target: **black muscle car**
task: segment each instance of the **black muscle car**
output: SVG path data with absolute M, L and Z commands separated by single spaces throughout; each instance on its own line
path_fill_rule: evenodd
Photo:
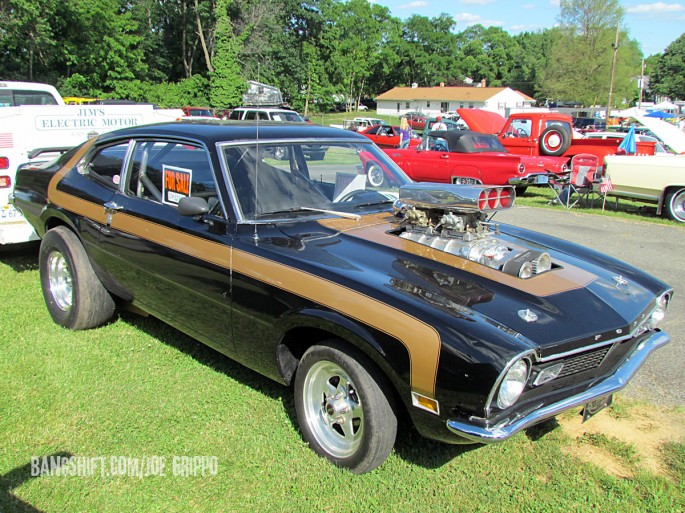
M 48 310 L 57 324 L 73 329 L 93 328 L 112 319 L 116 307 L 130 305 L 155 316 L 264 375 L 285 384 L 293 384 L 297 417 L 304 438 L 317 453 L 359 474 L 382 464 L 394 446 L 400 411 L 405 411 L 422 436 L 450 443 L 494 443 L 568 409 L 583 405 L 586 417 L 608 404 L 613 393 L 624 387 L 652 351 L 670 341 L 656 326 L 663 318 L 672 292 L 666 284 L 620 261 L 558 239 L 491 221 L 492 213 L 515 204 L 513 187 L 414 183 L 370 140 L 353 132 L 305 124 L 247 124 L 198 120 L 137 127 L 109 133 L 88 141 L 52 162 L 19 170 L 13 201 L 42 237 L 39 261 L 42 288 Z M 304 151 L 314 143 L 327 147 L 323 160 L 308 160 Z

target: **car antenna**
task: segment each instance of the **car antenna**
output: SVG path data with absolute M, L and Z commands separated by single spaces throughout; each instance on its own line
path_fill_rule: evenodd
M 256 119 L 256 125 L 255 170 L 255 213 L 259 212 L 258 192 L 259 188 L 259 181 L 260 157 L 260 136 L 259 132 L 261 119 L 259 110 L 257 110 Z M 254 223 L 253 240 L 256 245 L 260 239 L 257 232 L 257 223 Z M 257 78 L 257 82 L 260 83 L 260 64 L 258 61 Z M 257 96 L 257 106 L 261 107 L 261 98 L 259 94 Z

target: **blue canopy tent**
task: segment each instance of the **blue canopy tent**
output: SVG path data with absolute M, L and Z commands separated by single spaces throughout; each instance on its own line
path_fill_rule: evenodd
M 678 115 L 670 113 L 662 111 L 653 111 L 646 114 L 647 117 L 651 117 L 663 119 L 678 117 L 676 116 Z

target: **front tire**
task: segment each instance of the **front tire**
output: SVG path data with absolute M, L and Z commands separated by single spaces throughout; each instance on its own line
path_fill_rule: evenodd
M 298 367 L 294 385 L 296 411 L 303 438 L 315 452 L 337 465 L 358 474 L 371 471 L 386 460 L 394 445 L 397 431 L 397 420 L 391 404 L 388 388 L 384 381 L 375 380 L 369 372 L 373 365 L 364 355 L 336 340 L 332 340 L 322 345 L 313 346 L 305 352 Z
M 666 196 L 665 205 L 665 210 L 668 217 L 674 221 L 685 222 L 685 188 L 671 190 Z
M 47 308 L 54 322 L 64 327 L 76 330 L 92 328 L 105 323 L 112 317 L 115 309 L 115 303 L 94 272 L 84 248 L 77 236 L 70 230 L 62 225 L 48 231 L 42 239 L 39 256 L 39 265 L 41 285 Z

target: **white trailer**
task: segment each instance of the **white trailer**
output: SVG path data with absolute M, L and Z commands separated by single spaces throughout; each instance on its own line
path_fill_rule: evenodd
M 158 109 L 150 104 L 118 105 L 66 105 L 54 87 L 44 84 L 1 81 L 0 86 L 0 245 L 4 245 L 36 240 L 37 236 L 27 221 L 9 202 L 17 169 L 23 163 L 50 160 L 87 139 L 115 129 L 149 123 L 178 120 L 183 117 L 182 109 Z

